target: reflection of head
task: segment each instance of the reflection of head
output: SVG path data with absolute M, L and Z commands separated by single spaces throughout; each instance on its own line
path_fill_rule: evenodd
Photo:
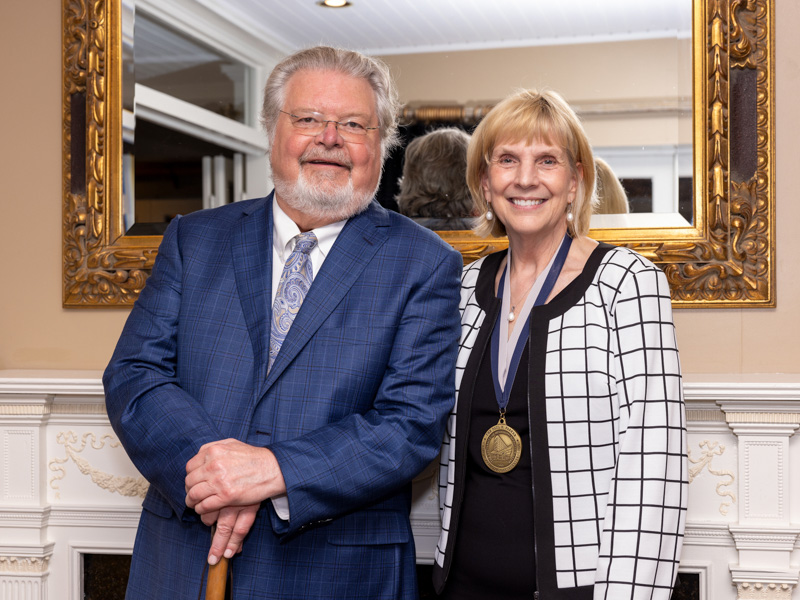
M 619 180 L 609 165 L 602 159 L 598 157 L 595 160 L 597 176 L 597 191 L 598 201 L 594 212 L 597 214 L 614 214 L 629 213 L 629 208 L 627 195 Z
M 282 60 L 272 71 L 265 86 L 261 121 L 266 131 L 271 146 L 279 113 L 283 109 L 286 85 L 292 76 L 300 70 L 336 71 L 350 76 L 367 80 L 375 94 L 379 128 L 380 128 L 382 159 L 398 144 L 397 117 L 400 105 L 397 91 L 386 64 L 379 60 L 353 51 L 323 46 L 318 46 L 296 52 Z
M 491 154 L 498 143 L 512 143 L 524 140 L 529 143 L 538 140 L 562 148 L 567 156 L 572 173 L 579 179 L 578 189 L 572 208 L 574 219 L 568 226 L 571 235 L 584 235 L 588 232 L 592 210 L 595 176 L 593 153 L 585 132 L 576 114 L 560 95 L 552 91 L 523 90 L 503 100 L 492 109 L 474 131 L 468 151 L 467 172 L 467 182 L 479 215 L 485 213 L 489 209 L 482 190 L 482 177 L 486 174 Z M 505 227 L 496 218 L 489 222 L 481 218 L 475 232 L 481 235 L 505 235 Z M 578 165 L 582 167 L 583 177 L 579 176 Z
M 399 182 L 400 191 L 396 198 L 401 213 L 411 217 L 455 218 L 471 216 L 472 202 L 465 178 L 467 149 L 470 139 L 468 134 L 458 128 L 444 128 L 433 131 L 413 140 L 406 148 L 403 175 Z

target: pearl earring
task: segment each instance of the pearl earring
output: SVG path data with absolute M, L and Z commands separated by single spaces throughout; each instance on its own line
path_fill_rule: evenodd
M 572 210 L 572 205 L 570 204 L 568 208 L 568 211 L 566 215 L 566 219 L 568 223 L 573 223 L 574 219 L 574 216 Z
M 491 210 L 489 209 L 488 208 L 484 216 L 487 221 L 489 221 L 493 220 L 494 216 Z

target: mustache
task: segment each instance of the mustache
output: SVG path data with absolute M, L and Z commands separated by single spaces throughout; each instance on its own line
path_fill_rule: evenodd
M 342 149 L 325 149 L 310 147 L 305 150 L 298 161 L 302 164 L 313 161 L 317 161 L 332 162 L 343 166 L 352 169 L 352 162 L 347 152 Z

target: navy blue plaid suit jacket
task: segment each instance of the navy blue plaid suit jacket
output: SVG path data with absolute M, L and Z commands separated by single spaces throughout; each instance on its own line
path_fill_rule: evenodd
M 314 281 L 271 370 L 267 376 L 271 304 L 272 196 L 191 214 L 173 221 L 165 234 L 153 272 L 132 311 L 104 377 L 109 418 L 131 459 L 151 484 L 143 508 L 129 581 L 128 598 L 197 599 L 210 540 L 209 530 L 184 504 L 185 464 L 204 443 L 230 437 L 270 448 L 276 454 L 287 486 L 291 518 L 280 521 L 269 501 L 264 503 L 239 555 L 231 561 L 233 599 L 312 598 L 416 598 L 414 543 L 409 524 L 410 480 L 435 458 L 454 397 L 454 364 L 459 332 L 458 298 L 461 257 L 435 235 L 373 203 L 366 211 L 348 221 Z

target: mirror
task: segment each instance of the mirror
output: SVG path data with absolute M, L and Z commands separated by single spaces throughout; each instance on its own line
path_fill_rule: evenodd
M 745 4 L 735 0 L 695 0 L 693 11 L 693 91 L 694 203 L 691 224 L 669 227 L 659 220 L 638 220 L 627 228 L 618 220 L 590 232 L 595 239 L 627 245 L 663 267 L 671 284 L 675 306 L 715 307 L 774 306 L 774 243 L 773 132 L 772 13 L 765 0 Z M 64 306 L 118 306 L 133 303 L 155 259 L 159 235 L 125 235 L 122 166 L 122 40 L 120 0 L 64 0 L 63 96 L 64 178 Z M 469 260 L 503 246 L 504 240 L 482 240 L 465 231 L 440 233 Z

